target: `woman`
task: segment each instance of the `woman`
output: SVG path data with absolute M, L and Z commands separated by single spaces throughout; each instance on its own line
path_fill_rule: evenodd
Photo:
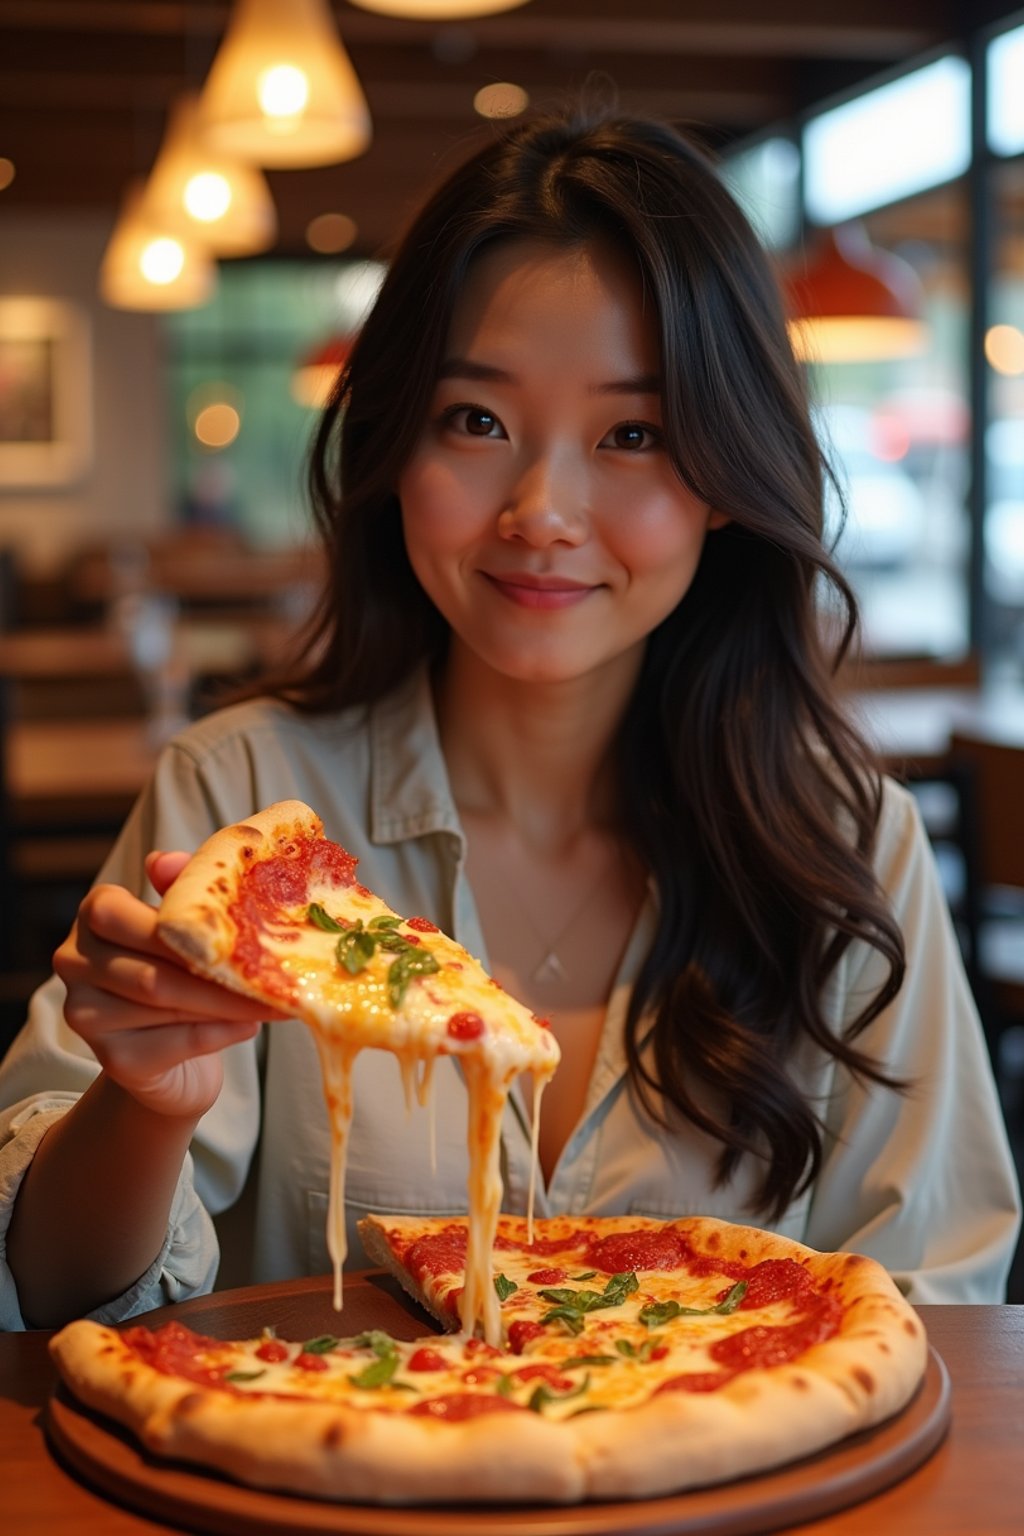
M 316 441 L 311 484 L 330 574 L 301 666 L 252 699 L 195 724 L 165 752 L 3 1071 L 2 1184 L 10 1214 L 1 1320 L 50 1325 L 85 1309 L 109 1321 L 212 1284 L 219 1256 L 209 1212 L 234 1222 L 220 1278 L 266 1280 L 322 1268 L 328 1137 L 313 1043 L 295 1020 L 259 1027 L 267 1011 L 186 974 L 155 940 L 147 887 L 165 890 L 191 850 L 212 830 L 288 795 L 308 801 L 360 862 L 360 877 L 400 911 L 426 913 L 483 957 L 512 992 L 553 1019 L 564 1061 L 545 1098 L 540 1210 L 752 1219 L 821 1248 L 858 1248 L 885 1263 L 916 1301 L 998 1298 L 1017 1232 L 1016 1188 L 987 1061 L 932 862 L 909 796 L 883 781 L 833 696 L 817 601 L 830 588 L 854 627 L 854 599 L 821 544 L 823 466 L 768 264 L 750 228 L 704 156 L 665 126 L 607 118 L 527 123 L 481 152 L 433 195 L 400 247 Z M 436 1173 L 422 1119 L 401 1117 L 395 1063 L 365 1051 L 358 1060 L 349 1174 L 350 1228 L 365 1209 L 443 1213 L 465 1208 L 464 1092 L 455 1070 L 440 1073 Z M 528 1105 L 517 1094 L 503 1130 L 506 1207 L 522 1210 L 529 1173 Z

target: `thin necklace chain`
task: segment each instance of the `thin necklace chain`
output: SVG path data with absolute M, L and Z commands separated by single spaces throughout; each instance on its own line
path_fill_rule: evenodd
M 545 937 L 536 923 L 529 903 L 520 901 L 517 905 L 543 950 L 540 960 L 530 973 L 530 979 L 540 985 L 550 985 L 568 980 L 569 974 L 558 952 L 560 946 L 589 908 L 603 883 L 604 875 L 601 881 L 591 881 L 583 898 L 552 938 Z M 607 872 L 622 862 L 622 849 L 617 843 L 614 854 L 608 862 Z

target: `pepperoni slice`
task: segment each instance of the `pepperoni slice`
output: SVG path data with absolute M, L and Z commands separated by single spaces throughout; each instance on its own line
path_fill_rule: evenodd
M 410 1371 L 421 1372 L 431 1372 L 446 1369 L 446 1362 L 444 1358 L 437 1350 L 425 1346 L 416 1349 L 410 1356 L 407 1363 L 407 1367 Z
M 609 1274 L 648 1270 L 674 1270 L 683 1267 L 693 1253 L 688 1240 L 670 1227 L 663 1229 L 638 1229 L 596 1238 L 588 1243 L 586 1252 L 587 1266 Z
M 540 1323 L 525 1319 L 518 1319 L 511 1323 L 508 1330 L 508 1339 L 509 1347 L 512 1353 L 518 1355 L 522 1354 L 526 1346 L 532 1339 L 542 1336 L 546 1330 Z

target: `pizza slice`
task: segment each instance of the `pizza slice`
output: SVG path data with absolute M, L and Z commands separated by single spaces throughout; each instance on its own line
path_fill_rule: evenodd
M 822 1374 L 856 1403 L 865 1423 L 874 1423 L 901 1407 L 924 1373 L 926 1347 L 924 1328 L 883 1267 L 861 1254 L 821 1252 L 760 1229 L 700 1216 L 669 1221 L 639 1217 L 560 1216 L 535 1221 L 502 1214 L 495 1233 L 494 1284 L 501 1306 L 504 1357 L 524 1357 L 550 1385 L 554 1373 L 563 1392 L 570 1392 L 586 1375 L 588 1404 L 619 1409 L 636 1406 L 658 1393 L 749 1395 L 751 1380 L 784 1368 L 799 1392 L 802 1371 Z M 468 1240 L 464 1221 L 371 1215 L 359 1224 L 364 1246 L 445 1329 L 456 1330 Z
M 283 801 L 212 835 L 198 850 L 165 895 L 158 914 L 157 934 L 192 970 L 304 1020 L 317 1041 L 331 1126 L 332 1151 L 327 1242 L 335 1274 L 335 1306 L 341 1307 L 341 1277 L 345 1254 L 344 1187 L 345 1154 L 352 1109 L 352 1064 L 359 1050 L 370 1047 L 391 1051 L 399 1059 L 407 1087 L 425 1103 L 437 1057 L 457 1056 L 469 1095 L 468 1245 L 460 1317 L 467 1331 L 482 1321 L 485 1337 L 496 1342 L 501 1332 L 491 1271 L 492 1246 L 501 1202 L 500 1125 L 513 1078 L 525 1070 L 534 1076 L 534 1144 L 542 1089 L 559 1061 L 559 1049 L 547 1023 L 510 997 L 469 953 L 424 916 L 401 917 L 356 879 L 357 858 L 325 837 L 320 817 L 301 801 Z

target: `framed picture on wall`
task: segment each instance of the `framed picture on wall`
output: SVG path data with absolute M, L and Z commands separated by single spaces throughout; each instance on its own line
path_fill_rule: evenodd
M 87 317 L 80 308 L 67 302 L 34 297 L 0 297 L 0 488 L 63 485 L 79 479 L 89 467 L 92 446 L 89 335 Z

